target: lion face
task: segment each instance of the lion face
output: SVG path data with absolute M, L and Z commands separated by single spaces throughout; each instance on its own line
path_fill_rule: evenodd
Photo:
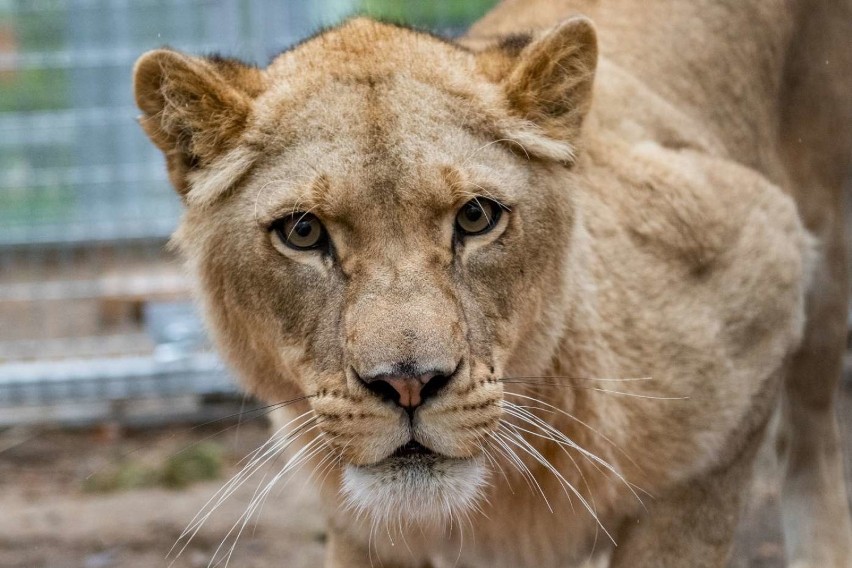
M 365 20 L 356 20 L 279 56 L 265 72 L 222 60 L 201 60 L 166 51 L 149 53 L 137 64 L 136 85 L 145 129 L 166 153 L 173 181 L 189 206 L 176 240 L 198 276 L 205 310 L 216 340 L 249 388 L 273 403 L 304 395 L 316 421 L 311 425 L 345 467 L 344 488 L 355 506 L 374 512 L 409 510 L 422 517 L 439 517 L 445 503 L 464 508 L 474 500 L 487 472 L 482 449 L 501 419 L 503 377 L 541 371 L 553 356 L 564 310 L 565 263 L 571 247 L 574 210 L 565 162 L 572 147 L 547 135 L 559 122 L 535 124 L 511 103 L 530 105 L 515 83 L 495 84 L 495 69 L 503 65 L 517 82 L 530 79 L 505 50 L 479 56 L 422 34 Z M 562 35 L 538 40 L 526 48 L 534 57 L 542 41 L 565 45 Z M 564 119 L 564 129 L 577 129 L 576 101 Z

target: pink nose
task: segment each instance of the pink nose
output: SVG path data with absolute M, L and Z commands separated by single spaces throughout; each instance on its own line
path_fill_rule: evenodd
M 452 373 L 443 374 L 436 372 L 430 372 L 420 375 L 390 374 L 378 375 L 374 377 L 361 378 L 361 380 L 368 389 L 382 398 L 393 402 L 406 410 L 410 414 L 427 400 L 433 396 L 450 381 Z
M 415 408 L 421 405 L 422 401 L 421 395 L 424 387 L 432 377 L 427 375 L 426 376 L 414 377 L 391 376 L 381 379 L 386 382 L 399 396 L 397 403 L 404 408 Z

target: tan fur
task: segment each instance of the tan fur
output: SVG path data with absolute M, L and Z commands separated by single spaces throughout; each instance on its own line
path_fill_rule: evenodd
M 788 151 L 790 136 L 810 134 L 799 112 L 811 99 L 788 77 L 806 50 L 796 41 L 826 41 L 803 28 L 809 19 L 839 13 L 840 4 L 815 16 L 782 2 L 573 2 L 506 1 L 473 28 L 461 47 L 418 32 L 358 18 L 281 54 L 264 71 L 157 50 L 139 60 L 134 81 L 145 130 L 166 154 L 173 182 L 189 206 L 175 239 L 198 278 L 202 300 L 215 339 L 248 388 L 272 403 L 308 394 L 292 408 L 319 416 L 318 432 L 341 468 L 378 464 L 411 436 L 459 464 L 478 460 L 492 471 L 482 501 L 451 526 L 406 526 L 407 517 L 373 535 L 370 522 L 343 508 L 338 470 L 323 482 L 331 533 L 327 566 L 579 566 L 592 556 L 616 566 L 724 566 L 753 457 L 787 376 L 789 428 L 784 449 L 790 465 L 786 518 L 790 557 L 804 566 L 848 566 L 852 549 L 831 401 L 838 369 L 818 367 L 812 403 L 797 398 L 814 366 L 809 346 L 821 331 L 810 317 L 826 304 L 807 286 L 824 284 L 840 230 L 835 214 L 840 179 L 804 147 Z M 404 362 L 457 370 L 446 387 L 419 409 L 411 427 L 404 412 L 374 395 L 355 376 Z M 309 211 L 324 222 L 334 247 L 332 255 L 291 250 L 269 230 L 271 223 L 296 211 Z M 452 235 L 457 210 L 474 196 L 497 200 L 509 208 L 493 232 L 458 243 Z M 502 423 L 529 429 L 517 451 L 532 480 L 493 446 Z M 546 439 L 509 404 L 525 407 L 577 445 L 565 447 Z M 810 204 L 805 220 L 821 241 L 814 244 L 787 192 Z M 850 137 L 842 125 L 832 169 L 849 155 Z M 837 331 L 821 341 L 823 358 L 837 359 Z M 836 78 L 815 77 L 814 94 L 834 92 Z M 806 420 L 819 429 L 819 440 L 799 429 Z M 851 112 L 842 99 L 830 100 L 837 112 Z M 805 189 L 811 183 L 823 189 L 815 197 Z

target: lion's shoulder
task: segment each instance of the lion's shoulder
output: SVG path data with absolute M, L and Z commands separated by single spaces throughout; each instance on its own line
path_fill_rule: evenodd
M 616 226 L 629 241 L 629 247 L 652 255 L 673 266 L 677 265 L 697 275 L 715 269 L 730 268 L 731 263 L 746 262 L 753 267 L 767 263 L 782 271 L 783 263 L 774 263 L 777 256 L 800 256 L 804 254 L 806 237 L 793 200 L 763 175 L 726 158 L 690 149 L 671 149 L 651 141 L 607 149 L 598 173 L 588 174 L 603 225 Z

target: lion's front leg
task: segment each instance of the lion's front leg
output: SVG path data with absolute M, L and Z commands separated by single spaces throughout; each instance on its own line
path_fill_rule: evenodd
M 371 568 L 371 561 L 367 549 L 339 530 L 329 529 L 326 554 L 325 568 Z
M 366 544 L 360 542 L 341 529 L 329 528 L 325 563 L 323 568 L 375 568 L 380 566 L 384 568 L 403 568 L 403 564 L 396 563 L 378 555 L 379 553 L 374 549 L 371 556 Z M 412 557 L 410 563 L 405 563 L 405 567 L 429 568 L 430 564 L 423 562 L 418 562 Z
M 684 483 L 653 499 L 646 500 L 647 512 L 624 522 L 620 530 L 611 564 L 611 568 L 675 568 L 719 568 L 727 566 L 743 498 L 751 479 L 752 465 L 761 436 L 756 434 L 754 438 L 732 464 Z

